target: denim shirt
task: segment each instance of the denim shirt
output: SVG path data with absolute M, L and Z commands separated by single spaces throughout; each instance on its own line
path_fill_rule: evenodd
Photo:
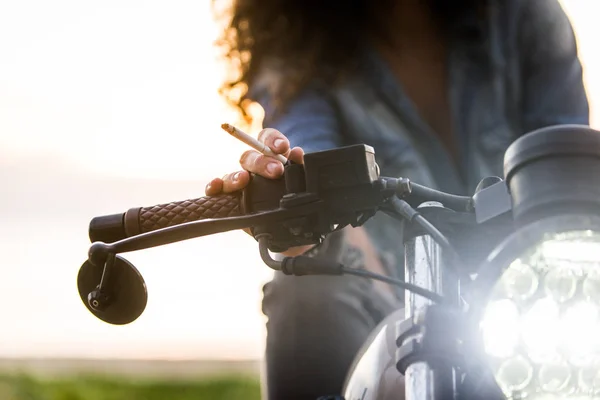
M 428 125 L 423 121 L 388 66 L 375 51 L 365 50 L 361 73 L 339 87 L 324 90 L 311 87 L 294 99 L 283 114 L 274 119 L 267 91 L 259 84 L 251 89 L 252 96 L 265 110 L 264 126 L 278 129 L 287 136 L 293 146 L 300 146 L 307 152 L 329 149 L 349 144 L 364 143 L 373 147 L 383 176 L 406 177 L 415 182 L 456 194 L 472 194 L 479 181 L 486 176 L 503 176 L 503 158 L 506 148 L 519 136 L 538 128 L 559 124 L 589 124 L 589 109 L 582 78 L 582 68 L 578 58 L 576 40 L 570 23 L 558 0 L 493 0 L 484 20 L 468 15 L 455 26 L 456 39 L 451 41 L 447 65 L 449 77 L 448 93 L 459 155 L 457 164 Z M 381 255 L 392 255 L 397 266 L 402 270 L 403 253 L 400 224 L 379 213 L 364 225 Z M 475 40 L 464 40 L 464 34 L 474 30 L 480 33 Z

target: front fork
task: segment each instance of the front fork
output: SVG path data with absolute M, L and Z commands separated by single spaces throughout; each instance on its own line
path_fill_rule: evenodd
M 445 265 L 450 259 L 440 245 L 427 234 L 419 234 L 405 241 L 405 280 L 410 283 L 452 299 L 459 299 L 460 282 L 449 270 Z M 456 400 L 457 379 L 456 372 L 451 363 L 439 362 L 434 363 L 422 360 L 409 363 L 405 370 L 406 400 Z M 407 291 L 405 299 L 405 320 L 414 327 L 424 324 L 421 318 L 425 309 L 434 303 L 430 300 Z M 422 339 L 422 333 L 414 331 L 412 339 L 417 346 L 423 346 Z M 428 202 L 418 208 L 431 207 L 442 207 L 440 203 Z M 405 343 L 411 340 L 410 335 L 403 338 Z M 399 357 L 408 356 L 400 351 Z

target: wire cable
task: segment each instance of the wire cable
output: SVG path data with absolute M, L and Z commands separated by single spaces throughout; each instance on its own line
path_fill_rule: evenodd
M 409 204 L 405 201 L 394 196 L 390 201 L 393 210 L 385 209 L 383 210 L 391 216 L 399 220 L 403 220 L 417 224 L 438 244 L 446 251 L 451 260 L 450 266 L 457 276 L 462 277 L 458 267 L 461 262 L 461 258 L 446 236 L 436 227 Z
M 418 286 L 405 282 L 399 279 L 389 277 L 372 272 L 367 270 L 344 267 L 342 267 L 342 272 L 346 275 L 351 275 L 375 280 L 380 281 L 397 286 L 403 289 L 411 292 L 433 301 L 439 303 L 445 302 L 445 298 L 442 296 L 436 293 Z
M 447 301 L 444 297 L 436 293 L 410 283 L 366 270 L 346 267 L 341 264 L 333 263 L 330 261 L 305 256 L 285 257 L 282 261 L 278 261 L 272 258 L 268 250 L 269 235 L 265 234 L 257 236 L 259 244 L 259 249 L 261 257 L 264 263 L 272 269 L 283 273 L 287 275 L 299 276 L 312 275 L 326 275 L 330 276 L 349 275 L 380 281 L 397 286 L 402 289 L 406 290 L 438 303 Z

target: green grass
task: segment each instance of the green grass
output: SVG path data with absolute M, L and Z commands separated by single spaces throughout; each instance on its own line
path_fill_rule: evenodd
M 11 377 L 0 377 L 0 400 L 166 400 L 206 400 L 260 400 L 260 389 L 259 382 L 250 378 L 227 377 L 202 380 L 191 382 L 146 381 L 142 380 L 137 381 L 123 380 L 100 377 L 78 377 L 50 380 L 37 379 L 29 376 L 13 376 Z

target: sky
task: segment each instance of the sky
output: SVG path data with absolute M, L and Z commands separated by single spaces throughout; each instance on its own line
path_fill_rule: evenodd
M 85 309 L 78 296 L 74 280 L 88 250 L 87 227 L 92 216 L 124 211 L 131 207 L 202 196 L 206 182 L 236 168 L 239 155 L 245 147 L 218 129 L 220 124 L 235 118 L 216 91 L 223 77 L 224 66 L 217 61 L 213 42 L 219 30 L 211 15 L 210 1 L 108 0 L 103 1 L 75 0 L 0 0 L 0 280 L 0 357 L 83 357 L 188 359 L 195 358 L 254 358 L 262 356 L 265 319 L 260 310 L 261 289 L 272 273 L 260 261 L 255 241 L 238 231 L 125 255 L 145 276 L 150 299 L 145 313 L 131 325 L 116 327 L 100 322 Z M 600 61 L 595 42 L 600 30 L 594 16 L 600 15 L 600 2 L 593 0 L 562 0 L 576 29 L 592 111 L 592 125 L 596 124 L 600 91 Z

